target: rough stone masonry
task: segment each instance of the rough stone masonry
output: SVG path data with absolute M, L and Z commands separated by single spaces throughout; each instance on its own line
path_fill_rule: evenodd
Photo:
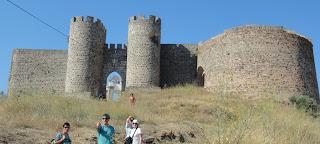
M 107 76 L 113 72 L 119 73 L 122 78 L 122 87 L 126 89 L 135 88 L 165 87 L 183 84 L 196 84 L 209 90 L 244 95 L 261 96 L 273 94 L 285 97 L 297 95 L 307 95 L 318 99 L 319 95 L 316 78 L 316 74 L 313 53 L 313 46 L 310 40 L 302 36 L 287 30 L 282 27 L 268 26 L 243 26 L 230 29 L 219 35 L 199 44 L 161 44 L 161 18 L 154 16 L 134 16 L 129 18 L 128 35 L 127 44 L 106 44 L 107 30 L 100 20 L 89 17 L 78 16 L 71 19 L 70 30 L 68 42 L 68 50 L 43 50 L 17 49 L 13 50 L 8 92 L 9 96 L 44 94 L 52 95 L 66 93 L 87 96 L 96 96 L 105 92 Z

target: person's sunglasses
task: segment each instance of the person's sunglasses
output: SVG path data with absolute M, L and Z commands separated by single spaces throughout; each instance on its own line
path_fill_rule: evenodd
M 71 128 L 69 127 L 63 127 L 67 129 L 67 128 Z
M 137 123 L 132 123 L 135 124 L 139 124 Z

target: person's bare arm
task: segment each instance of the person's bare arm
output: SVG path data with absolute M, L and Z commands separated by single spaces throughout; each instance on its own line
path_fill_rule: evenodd
M 139 136 L 140 137 L 140 141 L 139 144 L 143 144 L 144 140 L 143 142 L 143 137 L 141 133 Z
M 65 135 L 62 135 L 62 138 L 57 141 L 56 140 L 56 144 L 61 144 L 61 141 L 62 143 L 65 138 Z
M 98 129 L 100 125 L 100 122 L 97 122 L 96 125 L 97 130 Z

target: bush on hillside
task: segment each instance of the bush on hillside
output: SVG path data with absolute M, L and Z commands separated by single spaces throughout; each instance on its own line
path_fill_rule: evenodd
M 311 113 L 312 115 L 317 117 L 319 112 L 320 108 L 316 101 L 315 100 L 315 99 L 305 95 L 301 95 L 299 96 L 294 96 L 289 99 L 291 103 L 295 105 L 297 109 L 304 110 L 307 112 Z

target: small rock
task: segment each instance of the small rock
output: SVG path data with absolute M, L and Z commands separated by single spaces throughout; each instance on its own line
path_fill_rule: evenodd
M 166 131 L 162 132 L 160 136 L 161 138 L 161 140 L 169 140 L 170 141 L 175 139 L 176 138 L 176 134 L 175 136 L 174 132 L 170 131 L 171 132 L 164 132 Z
M 184 139 L 183 135 L 180 135 L 179 137 L 179 141 L 180 143 L 184 143 L 185 141 L 185 137 Z
M 195 138 L 195 136 L 193 132 L 190 132 L 188 133 L 190 137 Z
M 171 130 L 168 135 L 168 136 L 170 139 L 171 140 L 175 139 L 176 137 L 176 136 Z
M 162 132 L 160 136 L 162 141 L 163 140 L 167 137 L 167 132 Z
M 152 144 L 154 142 L 155 138 L 154 137 L 151 137 L 144 139 L 144 142 L 147 144 Z

